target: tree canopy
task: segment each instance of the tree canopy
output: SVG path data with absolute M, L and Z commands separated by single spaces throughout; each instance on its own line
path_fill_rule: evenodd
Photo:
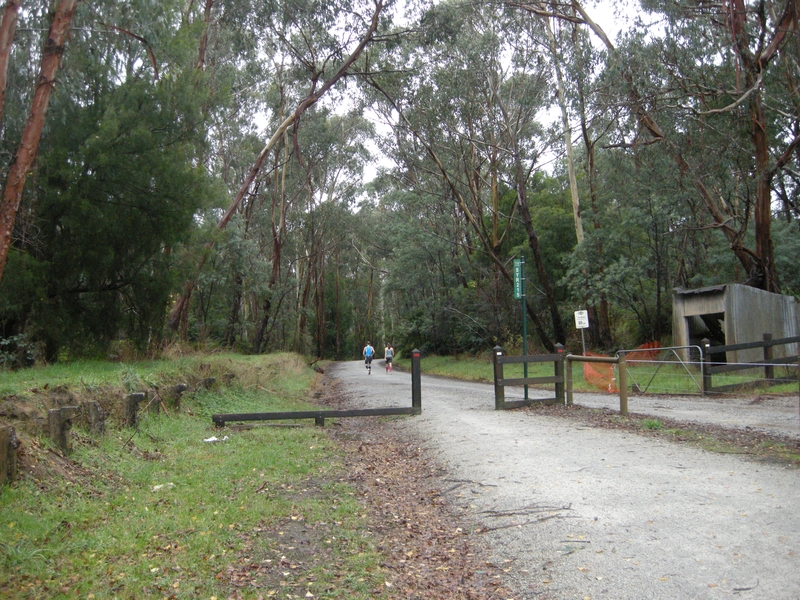
M 601 28 L 610 7 L 569 2 L 426 2 L 397 4 L 384 0 L 261 2 L 220 0 L 96 2 L 6 0 L 0 28 L 0 167 L 4 193 L 0 211 L 0 334 L 3 364 L 19 362 L 14 344 L 48 360 L 123 351 L 157 352 L 175 338 L 258 353 L 282 348 L 337 359 L 359 356 L 365 340 L 436 353 L 481 353 L 496 345 L 520 347 L 521 304 L 512 298 L 512 260 L 525 256 L 528 294 L 524 304 L 537 349 L 576 343 L 572 311 L 590 309 L 590 344 L 599 351 L 670 339 L 672 289 L 740 282 L 773 292 L 800 295 L 800 269 L 797 262 L 800 173 L 800 0 L 641 0 L 614 39 Z

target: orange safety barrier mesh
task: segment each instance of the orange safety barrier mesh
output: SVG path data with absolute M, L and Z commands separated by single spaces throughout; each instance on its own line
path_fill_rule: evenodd
M 613 364 L 605 363 L 589 363 L 583 363 L 583 373 L 585 381 L 601 390 L 612 392 L 618 392 L 615 379 Z M 605 357 L 605 355 L 591 352 L 587 352 L 585 356 Z
M 660 342 L 656 341 L 643 344 L 633 351 L 626 353 L 627 360 L 653 361 L 657 359 L 661 351 Z
M 615 365 L 603 363 L 583 363 L 583 372 L 585 381 L 591 385 L 603 391 L 615 392 L 619 392 L 615 375 Z M 653 360 L 657 359 L 661 351 L 660 342 L 656 341 L 643 344 L 633 351 L 626 353 L 627 360 Z M 598 353 L 587 352 L 585 356 L 594 356 L 601 357 L 606 356 Z

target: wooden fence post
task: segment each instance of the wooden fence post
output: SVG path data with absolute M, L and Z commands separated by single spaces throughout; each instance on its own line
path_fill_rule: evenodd
M 559 358 L 555 362 L 555 376 L 561 378 L 561 382 L 555 382 L 555 396 L 557 401 L 563 404 L 565 403 L 564 363 L 564 345 L 558 342 L 554 347 Z
M 421 365 L 420 350 L 414 348 L 412 352 L 412 407 L 417 415 L 421 414 Z
M 570 354 L 565 357 L 565 386 L 566 406 L 573 406 L 573 362 Z
M 710 392 L 712 388 L 712 384 L 710 371 L 711 365 L 710 353 L 711 343 L 708 338 L 704 338 L 701 342 L 702 353 L 701 362 L 701 395 L 704 396 Z
M 770 343 L 772 340 L 772 333 L 763 333 L 762 338 L 765 344 L 763 348 L 763 359 L 765 364 L 764 371 L 765 379 L 769 381 L 774 378 L 774 368 L 772 364 L 773 356 L 773 348 Z
M 505 402 L 504 397 L 504 389 L 502 385 L 497 383 L 503 379 L 503 364 L 499 361 L 504 355 L 503 347 L 495 346 L 493 350 L 495 400 L 495 410 L 502 410 Z
M 627 362 L 626 357 L 623 353 L 618 360 L 618 382 L 620 397 L 620 416 L 628 416 L 628 402 L 627 379 Z

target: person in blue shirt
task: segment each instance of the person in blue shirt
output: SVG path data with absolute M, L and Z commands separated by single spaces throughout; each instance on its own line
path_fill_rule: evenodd
M 370 344 L 368 341 L 362 353 L 365 359 L 365 365 L 367 369 L 369 374 L 371 375 L 371 363 L 375 353 L 374 349 Z

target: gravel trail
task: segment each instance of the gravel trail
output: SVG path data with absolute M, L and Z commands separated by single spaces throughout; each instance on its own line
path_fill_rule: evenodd
M 442 487 L 453 510 L 461 511 L 489 549 L 492 562 L 506 566 L 507 583 L 523 598 L 593 599 L 694 598 L 800 599 L 800 471 L 731 454 L 719 454 L 620 431 L 587 427 L 567 420 L 521 411 L 494 411 L 493 386 L 422 375 L 422 416 L 395 419 L 386 424 L 418 443 L 443 466 Z M 633 397 L 628 404 L 631 412 L 798 435 L 797 398 L 725 401 Z M 362 362 L 332 364 L 330 374 L 340 380 L 353 407 L 410 406 L 411 386 L 409 373 L 385 374 L 379 363 L 368 376 Z M 576 394 L 575 403 L 618 408 L 617 396 Z

